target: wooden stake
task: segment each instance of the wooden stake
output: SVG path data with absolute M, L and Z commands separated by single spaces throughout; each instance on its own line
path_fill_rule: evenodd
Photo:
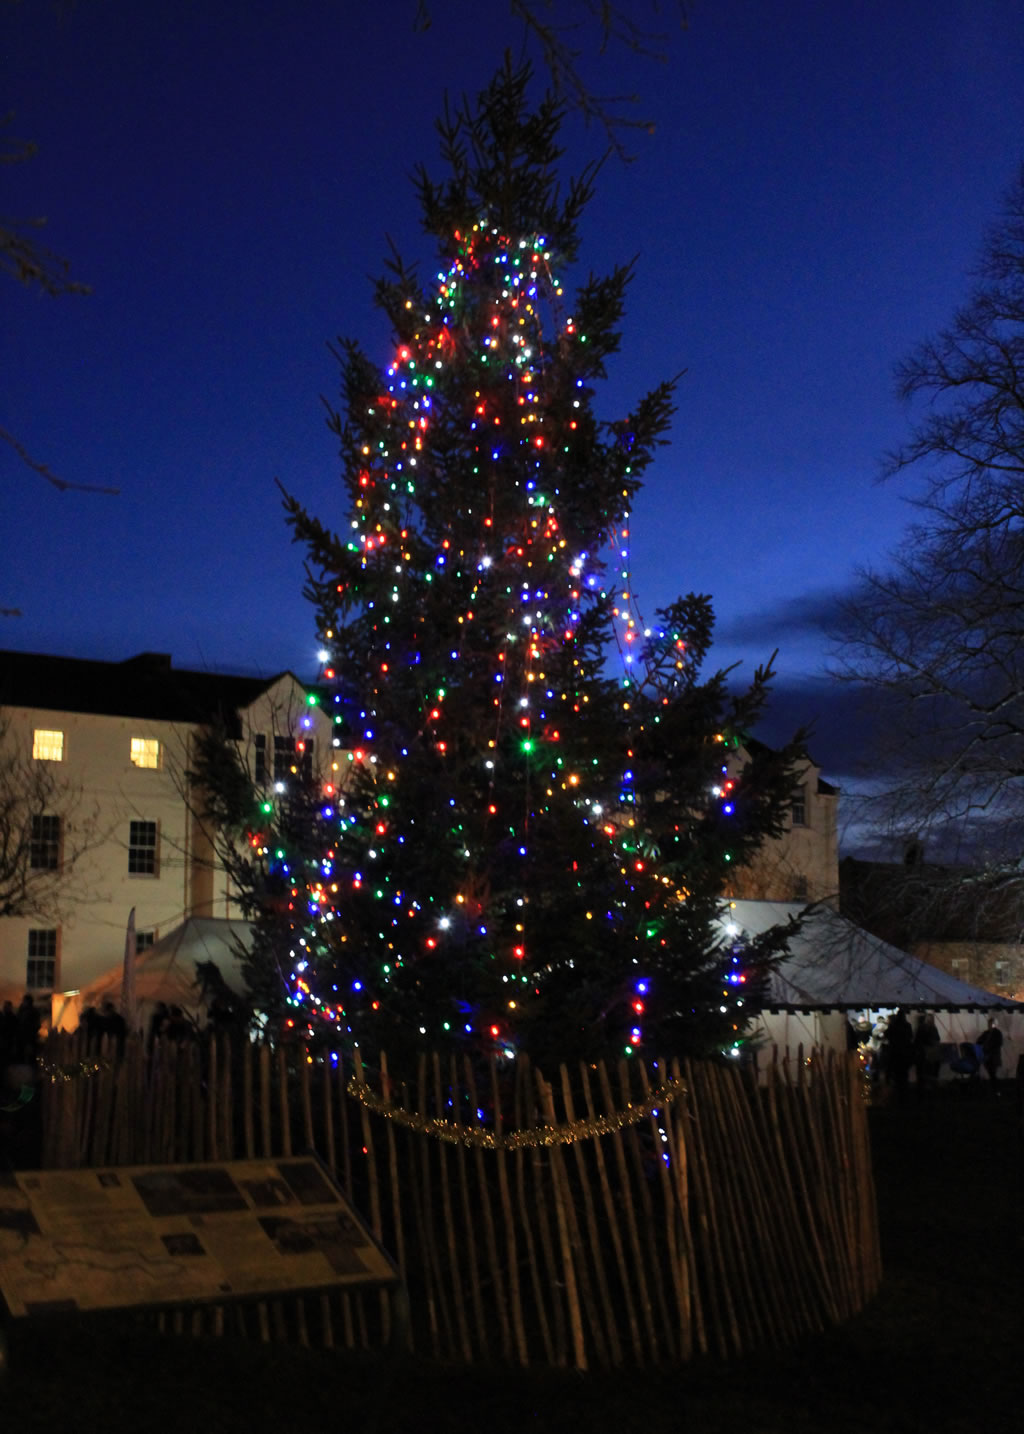
M 273 1153 L 271 1118 L 271 1065 L 272 1053 L 269 1044 L 260 1044 L 258 1056 L 260 1098 L 261 1158 L 270 1159 Z
M 589 1249 L 594 1266 L 595 1278 L 604 1314 L 604 1327 L 602 1332 L 599 1310 L 595 1312 L 594 1323 L 599 1358 L 616 1367 L 622 1364 L 622 1348 L 618 1332 L 616 1314 L 607 1276 L 593 1193 L 586 1159 L 587 1147 L 596 1151 L 600 1140 L 593 1136 L 590 1142 L 574 1141 L 573 1146 L 587 1229 Z M 574 1124 L 576 1118 L 568 1068 L 563 1064 L 560 1069 L 563 1103 L 568 1124 Z M 605 1336 L 607 1340 L 607 1355 L 604 1350 Z
M 286 1050 L 283 1045 L 277 1048 L 277 1061 L 278 1101 L 281 1144 L 281 1150 L 284 1158 L 291 1158 L 293 1154 L 291 1123 L 289 1081 Z
M 640 1147 L 640 1130 L 635 1122 L 627 1126 L 622 1133 L 624 1149 L 628 1151 L 633 1171 L 633 1189 L 638 1197 L 641 1210 L 639 1229 L 643 1234 L 654 1293 L 658 1309 L 658 1327 L 662 1330 L 670 1357 L 675 1354 L 674 1323 L 670 1316 L 663 1275 L 663 1260 L 656 1245 L 656 1228 L 648 1174 Z M 626 1110 L 632 1103 L 630 1066 L 623 1058 L 618 1064 L 621 1109 Z M 656 1360 L 660 1357 L 660 1344 L 656 1342 L 652 1349 Z M 653 1158 L 660 1159 L 659 1153 L 655 1150 Z
M 499 1259 L 494 1218 L 485 1152 L 480 1146 L 475 1146 L 473 1154 L 478 1204 L 483 1217 L 484 1244 L 494 1293 L 492 1303 L 497 1315 L 501 1330 L 503 1358 L 512 1360 L 513 1352 L 505 1274 Z M 474 1125 L 479 1126 L 477 1089 L 471 1061 L 467 1054 L 464 1058 L 464 1072 Z M 467 1181 L 467 1198 L 472 1200 Z
M 694 1159 L 691 1166 L 698 1209 L 698 1228 L 700 1232 L 707 1291 L 708 1312 L 720 1357 L 727 1357 L 730 1352 L 741 1352 L 742 1345 L 723 1259 L 713 1181 L 704 1131 L 704 1105 L 702 1083 L 698 1084 L 698 1064 L 687 1061 L 684 1067 L 685 1079 L 689 1095 L 688 1102 L 692 1118 L 691 1135 L 693 1143 Z
M 431 1142 L 421 1139 L 415 1141 L 410 1133 L 409 1141 L 411 1166 L 419 1168 L 419 1179 L 414 1188 L 414 1199 L 420 1233 L 421 1257 L 425 1281 L 435 1356 L 453 1357 L 456 1346 L 456 1337 L 442 1274 L 435 1228 L 431 1151 Z M 425 1116 L 428 1110 L 427 1057 L 422 1052 L 418 1061 L 417 1097 L 414 1108 Z
M 516 1223 L 511 1198 L 507 1156 L 505 1150 L 499 1148 L 495 1155 L 500 1199 L 505 1228 L 509 1287 L 511 1299 L 511 1314 L 520 1366 L 526 1368 L 530 1362 L 523 1310 L 522 1293 L 519 1276 L 519 1262 L 516 1235 Z M 498 1071 L 496 1058 L 492 1056 L 490 1063 L 494 1128 L 499 1140 L 503 1132 L 503 1124 Z
M 629 1250 L 632 1256 L 634 1274 L 646 1338 L 646 1363 L 658 1358 L 658 1342 L 652 1300 L 646 1274 L 623 1135 L 620 1129 L 606 1137 L 613 1149 L 619 1178 L 620 1214 L 625 1221 Z M 615 1113 L 616 1105 L 606 1065 L 601 1061 L 596 1067 L 606 1114 L 610 1116 Z
M 690 1193 L 689 1112 L 682 1074 L 678 1060 L 672 1060 L 673 1083 L 684 1092 L 677 1096 L 668 1110 L 669 1120 L 667 1126 L 671 1167 L 675 1177 L 681 1220 L 682 1240 L 685 1258 L 685 1316 L 681 1337 L 681 1352 L 684 1359 L 691 1358 L 694 1340 L 700 1353 L 707 1354 L 708 1346 L 703 1305 L 697 1273 L 695 1240 L 693 1227 L 694 1211 Z
M 487 1333 L 487 1321 L 482 1296 L 478 1254 L 478 1238 L 476 1233 L 465 1145 L 460 1141 L 455 1148 L 455 1164 L 460 1194 L 462 1227 L 464 1234 L 463 1242 L 468 1262 L 468 1277 L 474 1324 L 473 1332 L 482 1358 L 489 1359 L 489 1343 Z M 450 1056 L 449 1083 L 453 1120 L 461 1124 L 461 1097 L 454 1054 Z
M 528 1152 L 521 1146 L 508 1154 L 512 1164 L 516 1186 L 516 1209 L 525 1238 L 535 1311 L 548 1364 L 559 1363 L 555 1340 L 549 1319 L 534 1232 L 533 1214 L 536 1208 L 527 1195 L 526 1179 Z M 514 1129 L 523 1129 L 526 1118 L 522 1094 L 529 1062 L 525 1057 L 516 1062 L 514 1077 L 514 1094 L 513 1123 Z
M 676 1188 L 664 1156 L 661 1134 L 655 1112 L 653 1110 L 648 1120 L 648 1129 L 658 1170 L 664 1222 L 664 1234 L 669 1276 L 675 1296 L 676 1318 L 670 1327 L 673 1332 L 668 1335 L 669 1346 L 681 1357 L 689 1357 L 685 1352 L 690 1346 L 688 1299 L 688 1272 L 685 1255 L 680 1249 L 682 1214 L 676 1202 Z M 637 1063 L 637 1069 L 645 1102 L 651 1098 L 651 1085 L 648 1071 L 642 1063 Z M 671 1107 L 667 1104 L 662 1113 L 666 1137 L 671 1116 Z M 663 1081 L 669 1070 L 663 1059 L 657 1067 Z
M 575 1367 L 582 1372 L 588 1369 L 582 1317 L 570 1227 L 570 1201 L 560 1147 L 553 1145 L 547 1148 L 553 1189 L 556 1224 L 561 1252 L 561 1262 L 567 1301 Z M 535 1074 L 541 1109 L 549 1126 L 557 1125 L 552 1089 L 537 1070 Z
M 256 1157 L 254 1118 L 253 1071 L 253 1044 L 243 1036 L 241 1048 L 242 1083 L 244 1158 L 252 1160 Z
M 647 1361 L 635 1306 L 631 1275 L 620 1231 L 620 1206 L 614 1197 L 607 1169 L 603 1145 L 600 1140 L 594 1140 L 593 1149 L 608 1231 L 611 1238 L 629 1327 L 634 1360 L 641 1366 Z M 582 1063 L 580 1069 L 582 1086 L 588 1119 L 592 1121 L 596 1114 L 588 1068 Z
M 444 1223 L 447 1263 L 462 1355 L 468 1361 L 472 1361 L 473 1355 L 465 1306 L 458 1245 L 453 1218 L 448 1166 L 448 1151 L 444 1142 L 437 1141 L 437 1163 L 440 1180 L 441 1206 Z M 432 1059 L 435 1116 L 440 1119 L 450 1119 L 450 1114 L 445 1105 L 442 1094 L 439 1056 L 434 1052 Z

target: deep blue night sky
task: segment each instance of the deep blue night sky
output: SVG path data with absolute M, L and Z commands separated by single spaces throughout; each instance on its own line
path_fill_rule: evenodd
M 0 607 L 0 646 L 118 660 L 140 650 L 170 651 L 179 666 L 316 673 L 313 615 L 301 598 L 302 562 L 283 524 L 276 478 L 329 523 L 344 519 L 335 450 L 319 396 L 338 389 L 328 342 L 346 334 L 387 362 L 390 337 L 369 296 L 391 239 L 430 273 L 409 175 L 417 161 L 439 171 L 433 123 L 445 94 L 479 90 L 523 31 L 500 0 L 430 0 L 431 28 L 416 29 L 417 0 L 358 5 L 336 0 L 84 0 L 69 10 L 31 0 L 0 15 L 8 131 L 39 145 L 34 161 L 4 170 L 7 214 L 48 216 L 46 240 L 94 290 L 89 297 L 52 299 L 5 281 L 0 422 L 41 462 L 72 483 L 118 488 L 118 496 L 55 489 L 0 446 L 4 499 Z M 908 417 L 892 395 L 892 363 L 946 320 L 967 292 L 969 267 L 1024 154 L 1024 7 L 995 0 L 693 0 L 685 31 L 663 5 L 667 64 L 587 41 L 581 70 L 597 92 L 640 92 L 636 114 L 655 122 L 626 136 L 633 161 L 607 160 L 583 228 L 581 273 L 637 258 L 622 346 L 599 410 L 611 419 L 662 378 L 684 368 L 672 444 L 657 462 L 633 515 L 634 589 L 647 613 L 684 590 L 710 591 L 720 618 L 718 661 L 752 664 L 779 648 L 779 721 L 819 719 L 812 750 L 835 780 L 851 780 L 853 755 L 843 701 L 821 681 L 826 645 L 819 626 L 860 565 L 882 561 L 906 524 L 912 484 L 877 486 L 879 457 L 906 432 Z M 603 152 L 606 136 L 574 114 L 567 125 L 567 173 Z

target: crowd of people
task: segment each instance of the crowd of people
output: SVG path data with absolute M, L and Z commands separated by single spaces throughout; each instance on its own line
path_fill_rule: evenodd
M 10 999 L 4 1000 L 0 1009 L 0 1085 L 9 1069 L 34 1066 L 40 1053 L 44 1031 L 43 1014 L 30 993 L 26 993 L 17 1006 Z M 205 1026 L 201 1028 L 180 1006 L 160 1001 L 154 1006 L 146 1024 L 146 1047 L 150 1051 L 157 1040 L 181 1043 L 203 1036 L 224 1033 L 238 1024 L 238 1014 L 230 1004 L 215 996 L 207 1005 Z M 88 1006 L 81 1012 L 79 1027 L 85 1034 L 87 1047 L 90 1051 L 123 1054 L 128 1034 L 125 1018 L 112 999 L 107 997 L 97 1006 Z
M 973 1042 L 962 1042 L 952 1048 L 943 1045 L 933 1012 L 920 1012 L 913 1023 L 905 1009 L 901 1007 L 888 1016 L 882 1016 L 873 1025 L 866 1016 L 850 1026 L 850 1044 L 860 1051 L 872 1083 L 891 1086 L 898 1097 L 905 1094 L 913 1077 L 919 1094 L 924 1094 L 937 1083 L 943 1065 L 947 1063 L 953 1074 L 971 1078 L 984 1070 L 995 1091 L 1002 1063 L 1003 1035 L 994 1016 L 989 1016 L 984 1027 Z
M 26 993 L 17 1007 L 9 1000 L 5 1000 L 0 1011 L 0 1072 L 11 1066 L 34 1065 L 39 1049 L 42 1021 L 41 1014 L 30 993 Z

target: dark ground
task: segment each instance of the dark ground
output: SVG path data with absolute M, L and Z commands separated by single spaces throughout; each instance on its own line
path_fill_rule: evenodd
M 627 1431 L 691 1431 L 695 1434 L 895 1434 L 1017 1434 L 1024 1429 L 1024 1156 L 1017 1091 L 1008 1080 L 997 1098 L 986 1085 L 945 1089 L 928 1101 L 870 1110 L 885 1267 L 882 1291 L 859 1317 L 825 1334 L 725 1365 L 707 1362 L 684 1369 L 586 1375 L 477 1367 L 470 1371 L 229 1340 L 161 1336 L 131 1324 L 57 1326 L 24 1322 L 14 1327 L 7 1380 L 0 1385 L 0 1423 L 14 1434 L 123 1428 L 139 1430 L 294 1434 L 398 1434 L 407 1431 Z

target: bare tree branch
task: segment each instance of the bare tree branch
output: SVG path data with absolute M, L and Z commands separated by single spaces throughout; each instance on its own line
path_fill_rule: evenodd
M 586 43 L 595 40 L 598 53 L 604 54 L 615 45 L 658 63 L 666 63 L 669 34 L 661 28 L 648 29 L 637 17 L 638 6 L 607 0 L 577 0 L 577 18 L 569 19 L 570 5 L 543 0 L 509 0 L 509 13 L 523 25 L 525 40 L 537 42 L 556 96 L 604 129 L 613 150 L 623 161 L 631 158 L 621 133 L 627 129 L 653 131 L 652 121 L 620 112 L 623 106 L 635 106 L 639 97 L 634 94 L 610 95 L 596 94 L 584 78 L 580 66 Z M 647 9 L 658 27 L 665 12 L 674 12 L 680 29 L 688 25 L 686 0 L 648 0 Z M 422 31 L 430 27 L 432 17 L 430 0 L 417 0 L 413 27 Z
M 31 917 L 60 925 L 63 914 L 88 897 L 83 869 L 85 858 L 107 835 L 100 830 L 98 807 L 88 808 L 82 790 L 65 780 L 58 764 L 33 760 L 12 729 L 10 719 L 0 710 L 0 917 Z
M 917 347 L 896 369 L 898 392 L 907 400 L 928 399 L 930 407 L 903 446 L 886 458 L 886 475 L 923 468 L 927 486 L 915 505 L 918 517 L 886 571 L 866 571 L 839 634 L 839 676 L 872 686 L 889 707 L 892 777 L 875 803 L 881 822 L 894 834 L 932 833 L 946 842 L 967 842 L 995 862 L 1018 861 L 1024 849 L 1024 515 L 1024 167 L 981 251 L 974 291 L 946 329 Z
M 6 428 L 0 427 L 0 438 L 11 446 L 25 464 L 43 477 L 61 492 L 73 490 L 106 494 L 116 496 L 121 492 L 117 487 L 79 483 L 61 479 L 48 466 L 33 458 L 24 447 Z

